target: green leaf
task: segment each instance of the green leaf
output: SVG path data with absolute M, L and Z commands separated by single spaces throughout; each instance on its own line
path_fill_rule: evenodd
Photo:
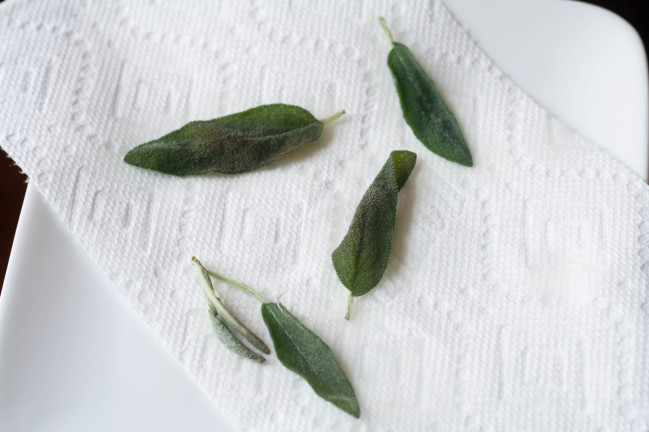
M 393 44 L 393 48 L 388 55 L 388 65 L 392 73 L 405 120 L 412 130 L 415 136 L 431 151 L 444 158 L 465 166 L 473 166 L 472 157 L 459 125 L 455 117 L 440 94 L 432 80 L 421 67 L 407 46 L 393 41 L 384 19 L 380 18 L 381 23 Z
M 396 220 L 397 194 L 407 180 L 416 163 L 416 154 L 408 151 L 393 151 L 383 167 L 363 196 L 357 208 L 348 231 L 341 243 L 333 252 L 332 259 L 334 267 L 340 280 L 353 296 L 362 296 L 375 287 L 381 279 L 387 265 L 391 249 L 392 237 Z
M 226 325 L 227 332 L 235 339 L 234 333 L 244 338 L 252 345 L 268 355 L 270 351 L 266 344 L 256 335 L 246 327 L 227 309 L 216 295 L 208 272 L 196 257 L 192 257 L 192 262 L 196 270 L 206 300 L 210 308 L 210 316 L 215 315 L 219 322 L 218 324 L 212 319 L 213 326 L 216 333 L 220 340 L 225 343 L 228 348 L 232 349 L 230 345 L 234 343 L 229 341 L 229 337 L 220 326 L 219 323 Z
M 360 417 L 360 408 L 352 386 L 330 349 L 318 336 L 306 327 L 281 304 L 273 303 L 264 303 L 261 308 L 264 321 L 271 335 L 277 356 L 284 366 L 302 376 L 311 386 L 318 395 L 356 418 Z
M 210 304 L 209 310 L 209 314 L 213 329 L 216 335 L 226 348 L 241 356 L 261 363 L 265 361 L 265 358 L 259 354 L 253 351 L 242 343 L 219 317 L 217 310 Z
M 300 107 L 282 104 L 272 104 L 258 107 L 209 121 L 194 121 L 158 139 L 139 145 L 128 152 L 123 160 L 127 163 L 139 167 L 179 176 L 199 175 L 217 173 L 234 174 L 252 171 L 269 164 L 308 142 L 316 141 L 321 135 L 325 124 L 339 117 L 343 112 L 336 114 L 323 122 L 315 119 L 312 114 Z

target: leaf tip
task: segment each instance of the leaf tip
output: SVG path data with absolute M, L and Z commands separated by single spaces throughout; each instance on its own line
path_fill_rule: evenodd
M 146 149 L 141 146 L 143 145 L 138 145 L 127 152 L 124 157 L 124 162 L 128 164 L 136 167 L 148 169 L 152 169 L 148 161 L 146 153 Z
M 416 163 L 417 155 L 413 152 L 405 150 L 392 151 L 391 155 L 395 170 L 395 179 L 399 189 L 401 189 L 409 177 Z
M 134 152 L 135 149 L 130 149 L 126 154 L 123 159 L 125 163 L 132 165 L 136 165 L 136 160 Z
M 456 155 L 452 157 L 445 157 L 446 159 L 450 161 L 458 164 L 465 167 L 473 167 L 474 164 L 472 156 L 468 150 L 468 147 L 467 150 L 464 154 L 460 155 Z
M 343 400 L 338 403 L 333 403 L 347 413 L 356 418 L 360 418 L 360 407 L 357 399 L 355 394 L 351 394 L 353 395 L 347 397 Z
M 201 268 L 203 267 L 201 262 L 194 256 L 192 256 L 192 263 L 196 265 Z

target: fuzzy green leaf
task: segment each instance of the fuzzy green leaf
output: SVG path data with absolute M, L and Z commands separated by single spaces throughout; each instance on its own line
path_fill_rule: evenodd
M 219 317 L 217 310 L 210 304 L 209 310 L 209 314 L 213 329 L 217 337 L 228 349 L 241 356 L 261 363 L 265 361 L 265 358 L 259 354 L 253 351 L 242 343 Z
M 203 267 L 201 262 L 196 257 L 192 257 L 192 261 L 200 280 L 203 292 L 210 309 L 210 314 L 215 332 L 221 341 L 225 343 L 228 348 L 232 349 L 230 342 L 228 342 L 229 336 L 224 332 L 219 323 L 226 325 L 226 329 L 229 334 L 236 338 L 235 333 L 244 338 L 252 345 L 268 355 L 270 351 L 266 344 L 256 335 L 246 327 L 227 309 L 216 295 L 207 270 Z M 220 322 L 215 323 L 214 319 L 215 317 Z
M 341 243 L 333 252 L 332 259 L 334 267 L 341 281 L 353 296 L 360 296 L 365 294 L 375 287 L 381 279 L 387 265 L 392 243 L 392 236 L 396 220 L 397 194 L 407 180 L 416 163 L 416 154 L 408 151 L 393 151 L 383 167 L 363 196 L 357 208 L 348 231 Z
M 271 335 L 277 356 L 284 366 L 302 376 L 311 386 L 318 395 L 356 418 L 360 417 L 360 408 L 352 386 L 336 359 L 330 348 L 314 333 L 305 326 L 281 304 L 273 303 L 264 303 L 261 308 L 264 321 Z
M 136 166 L 178 176 L 199 175 L 217 173 L 234 174 L 252 171 L 269 164 L 308 142 L 316 141 L 321 135 L 325 123 L 314 118 L 312 114 L 300 107 L 283 104 L 272 104 L 258 107 L 209 121 L 194 121 L 158 139 L 139 145 L 128 152 L 123 160 L 127 163 Z
M 414 134 L 426 147 L 439 156 L 462 165 L 469 167 L 473 165 L 472 157 L 457 120 L 449 108 L 432 80 L 421 67 L 407 46 L 393 41 L 383 19 L 382 24 L 393 44 L 393 48 L 389 53 L 387 62 L 394 79 L 404 117 Z

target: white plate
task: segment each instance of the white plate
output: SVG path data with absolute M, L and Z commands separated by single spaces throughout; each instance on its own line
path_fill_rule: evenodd
M 222 416 L 119 295 L 102 271 L 89 257 L 54 214 L 36 189 L 30 186 L 25 199 L 0 302 L 0 431 L 167 431 L 190 430 L 228 431 L 235 430 Z M 448 0 L 447 4 L 478 43 L 510 77 L 557 116 L 586 137 L 605 148 L 642 177 L 647 179 L 647 73 L 642 45 L 634 31 L 617 17 L 600 9 L 575 2 L 540 0 Z

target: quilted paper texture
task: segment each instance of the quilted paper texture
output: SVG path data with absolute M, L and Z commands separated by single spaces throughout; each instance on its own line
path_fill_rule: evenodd
M 518 89 L 477 47 L 440 2 L 303 1 L 62 1 L 24 0 L 0 4 L 0 144 L 28 174 L 89 253 L 223 414 L 245 431 L 294 430 L 473 430 L 496 431 L 545 430 L 646 430 L 649 419 L 649 348 L 647 330 L 649 267 L 649 192 L 642 180 L 559 122 Z M 191 271 L 190 256 L 199 256 L 205 265 L 256 287 L 268 298 L 282 302 L 331 346 L 357 390 L 363 416 L 358 421 L 319 399 L 301 378 L 285 370 L 273 356 L 264 366 L 242 361 L 224 349 L 212 335 L 202 296 Z M 326 128 L 323 138 L 265 169 L 245 175 L 179 179 L 125 165 L 122 160 L 127 150 L 195 119 L 209 119 L 273 101 L 299 104 L 321 119 L 343 108 L 348 114 Z M 345 233 L 358 201 L 391 150 L 404 149 L 418 153 L 418 164 L 400 196 L 393 252 L 384 279 L 374 291 L 357 302 L 352 322 L 343 321 L 346 292 L 331 266 L 330 255 Z M 397 40 L 407 44 L 438 85 L 462 127 L 476 164 L 471 170 L 450 163 L 425 150 L 405 124 L 386 62 L 389 46 L 375 18 L 385 16 Z M 217 284 L 218 295 L 257 333 L 267 335 L 254 300 Z

